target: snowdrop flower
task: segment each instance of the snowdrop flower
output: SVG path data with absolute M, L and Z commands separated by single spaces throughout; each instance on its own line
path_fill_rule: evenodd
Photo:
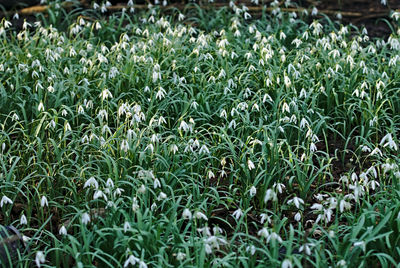
M 299 248 L 299 252 L 303 252 L 303 250 L 306 255 L 311 255 L 311 250 L 310 246 L 312 246 L 312 244 L 308 243 L 307 243 L 303 245 Z
M 236 210 L 235 210 L 232 215 L 236 220 L 239 220 L 243 215 L 243 213 L 241 209 L 240 208 Z
M 206 145 L 202 145 L 202 146 L 199 151 L 199 154 L 204 154 L 202 153 L 206 154 L 210 154 L 210 152 Z
M 125 152 L 126 153 L 128 151 L 129 147 L 128 141 L 127 140 L 123 140 L 121 144 L 121 150 Z
M 154 179 L 154 184 L 153 185 L 154 189 L 160 188 L 161 187 L 161 183 L 160 183 L 159 179 L 155 178 L 157 179 Z
M 114 188 L 114 183 L 112 179 L 110 178 L 108 178 L 106 182 L 106 186 L 112 188 Z
M 261 228 L 263 229 L 259 230 L 257 234 L 259 234 L 257 235 L 265 238 L 269 237 L 269 233 L 267 229 L 268 228 Z
M 35 258 L 35 262 L 37 267 L 41 267 L 41 264 L 45 262 L 45 257 L 42 251 L 38 251 L 36 254 Z
M 107 196 L 103 193 L 104 192 L 100 190 L 96 190 L 93 196 L 93 200 L 95 200 L 99 198 L 104 198 L 107 202 Z
M 41 207 L 48 206 L 48 201 L 46 197 L 47 196 L 42 196 L 41 201 L 40 199 L 40 203 Z
M 277 195 L 272 189 L 268 189 L 266 192 L 264 199 L 264 203 L 266 203 L 270 200 L 275 201 L 277 201 Z
M 272 222 L 271 219 L 267 214 L 263 213 L 261 214 L 260 215 L 261 219 L 260 221 L 263 225 L 266 220 L 269 224 Z
M 253 162 L 249 159 L 248 159 L 247 163 L 249 170 L 251 170 L 255 168 L 255 166 Z
M 300 204 L 304 204 L 304 200 L 300 199 L 302 198 L 295 197 L 292 199 L 288 200 L 287 204 L 289 204 L 289 205 L 293 203 L 296 207 L 297 208 L 299 209 L 300 208 Z
M 311 207 L 312 210 L 322 211 L 323 210 L 323 206 L 322 205 L 318 203 L 314 203 Z
M 283 183 L 274 183 L 273 188 L 275 188 L 278 192 L 279 193 L 281 194 L 286 187 Z
M 181 21 L 183 21 L 185 19 L 185 15 L 181 13 L 178 15 L 178 20 Z
M 178 146 L 176 144 L 172 144 L 170 148 L 170 150 L 173 154 L 177 154 L 176 153 L 178 150 Z
M 310 151 L 313 152 L 317 151 L 317 147 L 316 147 L 315 143 L 312 142 L 310 145 Z
M 350 210 L 351 208 L 351 203 L 347 202 L 346 200 L 342 199 L 339 204 L 339 209 L 341 213 L 345 211 L 346 210 Z
M 67 230 L 64 225 L 60 228 L 59 233 L 59 234 L 64 236 L 67 235 Z
M 281 268 L 292 268 L 293 266 L 292 267 L 292 263 L 289 259 L 285 259 L 282 263 Z
M 142 184 L 139 188 L 138 191 L 138 193 L 143 194 L 146 192 L 146 188 L 145 185 Z
M 280 243 L 284 242 L 283 241 L 279 235 L 277 233 L 273 232 L 267 237 L 267 242 L 268 244 L 271 240 L 274 241 L 278 241 Z
M 208 219 L 206 215 L 203 213 L 198 211 L 194 213 L 194 217 L 198 219 L 205 219 L 203 220 L 208 221 Z
M 383 137 L 380 143 L 381 146 L 385 147 L 389 146 L 390 149 L 392 149 L 396 151 L 398 150 L 398 146 L 397 145 L 394 141 L 392 136 L 391 133 L 389 133 Z
M 132 203 L 132 209 L 135 213 L 139 208 L 139 205 L 136 197 L 134 197 Z
M 256 195 L 257 191 L 256 187 L 254 186 L 252 186 L 249 191 L 251 197 L 254 197 Z
M 156 94 L 156 98 L 160 100 L 164 98 L 166 94 L 166 91 L 161 87 L 160 87 Z
M 124 233 L 125 233 L 132 228 L 131 227 L 131 226 L 129 222 L 125 222 L 124 225 Z
M 93 188 L 98 189 L 99 186 L 97 181 L 93 176 L 89 178 L 90 179 L 86 181 L 84 185 L 84 188 L 89 187 L 95 187 Z
M 199 228 L 196 230 L 204 236 L 211 236 L 210 228 L 207 226 L 206 226 L 202 228 Z
M 3 196 L 0 202 L 0 207 L 4 207 L 2 206 L 8 203 L 11 204 L 13 204 L 12 200 L 6 196 Z
M 400 12 L 394 12 L 391 14 L 391 18 L 394 18 L 397 22 L 400 18 Z
M 81 217 L 81 219 L 82 223 L 86 225 L 91 221 L 90 216 L 88 213 L 83 213 Z
M 128 267 L 130 265 L 135 265 L 135 264 L 140 262 L 140 259 L 132 255 L 130 255 L 127 260 L 126 260 L 124 264 L 124 268 Z
M 176 256 L 176 258 L 178 261 L 182 261 L 186 258 L 186 254 L 182 252 L 178 252 Z
M 43 112 L 44 110 L 44 106 L 42 101 L 41 100 L 38 106 L 38 110 L 39 112 Z
M 185 132 L 189 131 L 190 129 L 189 125 L 183 120 L 182 120 L 178 129 L 181 130 L 183 130 Z
M 160 192 L 160 193 L 157 198 L 158 201 L 160 201 L 167 198 L 167 196 L 164 192 Z
M 253 245 L 249 246 L 246 247 L 246 252 L 248 252 L 253 256 L 254 255 L 256 251 L 256 247 Z
M 298 222 L 300 222 L 301 218 L 301 213 L 299 212 L 297 212 L 294 217 L 294 219 Z
M 27 219 L 25 215 L 23 213 L 20 219 L 20 224 L 22 225 L 26 225 L 27 223 Z
M 186 219 L 190 219 L 188 220 L 192 219 L 192 214 L 189 209 L 185 208 L 182 214 L 182 218 Z
M 352 245 L 355 247 L 361 247 L 364 252 L 365 252 L 366 248 L 366 243 L 363 241 L 360 241 L 356 242 Z
M 103 101 L 108 98 L 110 97 L 111 98 L 113 97 L 110 91 L 106 88 L 104 89 L 103 90 L 99 96 L 100 96 Z

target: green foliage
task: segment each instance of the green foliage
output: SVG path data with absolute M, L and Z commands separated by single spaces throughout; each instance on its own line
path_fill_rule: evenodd
M 103 18 L 96 12 L 76 9 L 69 13 L 55 6 L 34 25 L 27 25 L 19 32 L 9 29 L 6 20 L 1 22 L 0 63 L 0 192 L 2 225 L 16 225 L 28 238 L 30 252 L 20 256 L 19 265 L 24 267 L 35 261 L 43 266 L 72 267 L 113 267 L 134 265 L 156 267 L 236 267 L 349 266 L 396 266 L 400 259 L 400 177 L 398 147 L 400 99 L 399 31 L 393 33 L 388 40 L 370 40 L 366 32 L 348 32 L 350 28 L 331 21 L 322 25 L 317 21 L 307 24 L 295 14 L 282 13 L 277 6 L 271 14 L 264 12 L 260 20 L 250 20 L 245 8 L 236 6 L 207 12 L 191 4 L 183 17 L 175 8 L 165 17 L 157 8 L 133 16 L 126 11 Z

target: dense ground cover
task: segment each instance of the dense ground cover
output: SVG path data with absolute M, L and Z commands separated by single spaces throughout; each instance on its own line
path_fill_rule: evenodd
M 257 20 L 252 20 L 244 7 L 232 5 L 229 9 L 205 12 L 192 8 L 184 15 L 175 10 L 165 17 L 156 9 L 132 16 L 128 10 L 97 21 L 89 16 L 76 18 L 64 32 L 44 22 L 25 25 L 22 31 L 14 32 L 6 20 L 1 22 L 0 67 L 0 176 L 1 224 L 15 226 L 28 237 L 30 251 L 19 258 L 19 266 L 27 266 L 31 259 L 40 266 L 113 267 L 126 266 L 153 267 L 199 267 L 218 266 L 237 267 L 348 266 L 394 266 L 400 261 L 400 177 L 398 147 L 400 120 L 400 32 L 396 27 L 388 40 L 370 40 L 367 32 L 329 21 L 307 23 L 297 17 L 302 14 L 280 12 L 279 8 Z M 392 13 L 394 23 L 399 19 L 400 13 Z

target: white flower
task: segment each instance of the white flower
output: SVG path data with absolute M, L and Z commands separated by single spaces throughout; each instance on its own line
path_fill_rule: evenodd
M 257 191 L 256 187 L 254 186 L 252 186 L 249 191 L 250 192 L 250 196 L 253 197 L 256 195 Z
M 124 225 L 124 233 L 126 233 L 130 228 L 131 230 L 131 226 L 129 222 L 125 222 Z
M 163 99 L 166 94 L 166 91 L 161 87 L 160 87 L 156 94 L 156 98 L 160 100 Z
M 267 242 L 268 244 L 270 240 L 277 241 L 280 243 L 284 242 L 283 241 L 279 235 L 277 233 L 273 232 L 267 237 Z
M 395 19 L 396 21 L 400 19 L 400 12 L 393 12 L 391 15 L 391 17 Z
M 301 219 L 301 213 L 299 212 L 297 212 L 294 217 L 294 218 L 298 223 Z
M 312 211 L 313 210 L 323 211 L 321 210 L 323 210 L 323 206 L 321 204 L 315 203 L 311 206 Z
M 107 196 L 103 193 L 104 192 L 100 190 L 96 190 L 93 196 L 93 200 L 95 200 L 99 198 L 105 198 L 103 199 L 107 201 Z
M 238 220 L 242 217 L 243 213 L 241 209 L 240 208 L 236 210 L 235 210 L 232 215 L 236 220 Z
M 81 219 L 83 224 L 87 225 L 90 221 L 91 219 L 90 220 L 90 215 L 87 213 L 83 213 Z
M 255 168 L 255 166 L 253 162 L 249 159 L 248 159 L 247 163 L 249 170 L 251 170 Z
M 158 196 L 157 200 L 160 201 L 167 198 L 167 196 L 164 192 L 160 192 L 159 196 Z
M 257 234 L 259 234 L 257 235 L 265 238 L 267 238 L 269 235 L 269 233 L 267 229 L 265 228 L 261 228 L 263 229 L 259 230 Z
M 253 245 L 249 246 L 246 247 L 246 252 L 248 252 L 252 255 L 254 255 L 256 251 L 256 247 Z
M 176 256 L 176 259 L 179 261 L 181 261 L 185 259 L 186 258 L 186 254 L 182 252 L 178 252 Z
M 299 252 L 303 252 L 303 250 L 306 255 L 311 255 L 311 251 L 310 246 L 312 246 L 312 244 L 307 243 L 303 245 L 299 248 Z
M 310 151 L 313 152 L 317 151 L 317 147 L 316 147 L 315 143 L 312 142 L 310 145 Z
M 64 225 L 60 228 L 59 233 L 59 234 L 64 236 L 67 235 L 67 230 Z
M 135 265 L 135 264 L 140 262 L 140 259 L 132 255 L 131 254 L 125 262 L 124 265 L 125 268 L 129 266 L 131 263 L 131 265 Z
M 48 201 L 46 197 L 47 196 L 42 196 L 41 201 L 40 199 L 40 203 L 41 207 L 48 206 Z
M 146 192 L 146 189 L 145 184 L 144 186 L 143 184 L 139 187 L 138 192 L 142 194 Z
M 110 91 L 106 88 L 104 89 L 103 90 L 99 96 L 101 97 L 103 101 L 109 97 L 111 98 L 113 97 Z
M 20 219 L 20 224 L 22 225 L 26 225 L 27 223 L 27 219 L 25 215 L 23 214 Z
M 281 194 L 286 187 L 283 183 L 274 183 L 273 187 L 277 189 L 275 190 L 278 190 L 279 194 L 280 192 Z
M 99 186 L 97 181 L 93 176 L 89 178 L 90 179 L 86 181 L 84 185 L 84 188 L 89 187 L 95 187 L 93 188 L 98 189 Z
M 128 151 L 129 147 L 128 141 L 127 140 L 123 140 L 121 144 L 121 150 L 125 152 L 126 153 Z
M 292 268 L 292 264 L 290 260 L 289 259 L 285 259 L 282 263 L 281 268 Z
M 154 181 L 154 186 L 153 184 L 154 189 L 160 188 L 161 187 L 161 183 L 160 183 L 159 179 L 156 178 Z
M 355 247 L 361 247 L 364 252 L 365 252 L 366 248 L 366 243 L 363 241 L 360 241 L 356 242 L 352 245 Z
M 293 202 L 296 207 L 297 208 L 299 209 L 300 208 L 300 204 L 304 204 L 304 202 L 301 198 L 295 197 L 292 199 L 288 200 L 287 204 L 292 204 Z
M 261 215 L 260 213 L 261 220 L 259 221 L 263 224 L 266 220 L 269 224 L 270 223 L 272 222 L 271 219 L 267 214 L 263 213 Z
M 190 129 L 189 125 L 183 120 L 182 120 L 178 129 L 181 130 L 183 130 L 185 132 L 189 131 Z
M 270 200 L 275 201 L 277 201 L 277 195 L 272 189 L 268 189 L 266 192 L 264 199 L 264 203 L 266 203 Z
M 398 150 L 398 146 L 397 145 L 393 139 L 391 133 L 389 133 L 383 137 L 380 143 L 381 146 L 385 147 L 389 146 L 390 149 L 392 149 L 396 151 Z
M 351 208 L 351 203 L 347 202 L 347 201 L 343 199 L 340 201 L 339 208 L 339 209 L 341 213 L 345 211 L 346 210 L 350 210 Z
M 42 266 L 40 265 L 45 262 L 45 257 L 42 251 L 38 251 L 36 254 L 35 259 L 36 266 L 38 267 Z
M 0 207 L 4 207 L 2 206 L 8 203 L 11 204 L 13 204 L 12 200 L 6 196 L 3 196 L 0 202 Z
M 172 144 L 170 148 L 170 150 L 173 154 L 177 154 L 176 153 L 178 150 L 178 146 L 176 144 Z
M 135 213 L 139 208 L 139 205 L 136 197 L 134 197 L 132 203 L 132 209 Z
M 208 221 L 208 219 L 206 215 L 203 213 L 198 211 L 194 213 L 194 217 L 198 219 L 205 219 L 203 220 Z
M 204 154 L 202 153 L 209 154 L 210 154 L 210 152 L 206 145 L 202 145 L 202 146 L 199 151 L 199 154 Z
M 192 214 L 189 209 L 185 208 L 182 214 L 182 217 L 185 219 L 189 219 L 189 221 L 192 217 Z
M 38 106 L 38 111 L 40 112 L 44 111 L 44 106 L 42 101 L 41 100 Z

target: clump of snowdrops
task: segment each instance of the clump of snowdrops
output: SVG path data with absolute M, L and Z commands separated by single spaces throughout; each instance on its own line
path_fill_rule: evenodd
M 0 68 L 0 194 L 1 220 L 4 225 L 13 224 L 26 235 L 30 251 L 19 257 L 21 267 L 33 262 L 38 266 L 165 267 L 243 266 L 248 267 L 343 266 L 396 265 L 400 257 L 400 163 L 398 154 L 400 119 L 400 33 L 397 27 L 400 13 L 392 13 L 393 32 L 388 39 L 370 39 L 367 31 L 326 20 L 306 23 L 300 13 L 282 13 L 275 1 L 273 13 L 265 13 L 257 20 L 252 19 L 246 7 L 234 5 L 217 11 L 189 10 L 186 15 L 175 11 L 166 17 L 156 8 L 139 14 L 132 8 L 103 19 L 70 16 L 68 29 L 58 29 L 43 20 L 32 24 L 25 21 L 22 31 L 14 31 L 7 19 L 1 21 Z

